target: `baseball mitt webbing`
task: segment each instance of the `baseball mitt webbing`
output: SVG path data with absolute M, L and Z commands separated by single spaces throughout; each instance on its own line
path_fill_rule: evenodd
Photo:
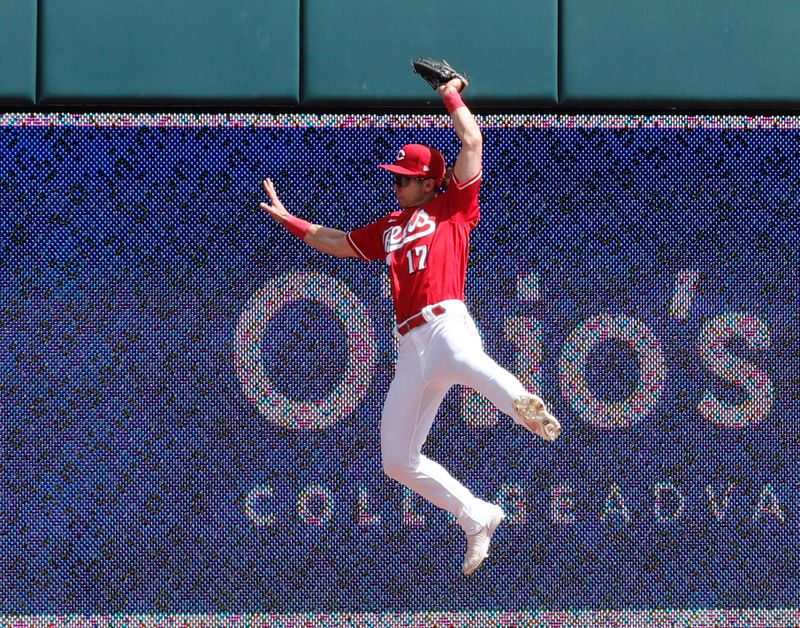
M 454 78 L 459 78 L 463 81 L 465 86 L 468 84 L 468 79 L 462 74 L 457 71 L 445 60 L 438 60 L 430 58 L 418 57 L 412 60 L 412 65 L 414 72 L 420 75 L 435 90 L 440 86 L 445 84 Z

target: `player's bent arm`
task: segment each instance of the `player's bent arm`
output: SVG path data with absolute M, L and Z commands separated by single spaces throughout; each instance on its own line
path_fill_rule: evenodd
M 298 237 L 306 244 L 319 251 L 338 258 L 357 257 L 357 253 L 348 242 L 345 232 L 335 229 L 309 223 L 289 214 L 276 218 L 289 232 Z
M 348 242 L 346 233 L 339 230 L 318 225 L 312 225 L 304 239 L 304 242 L 318 251 L 340 258 L 357 257 L 357 254 Z

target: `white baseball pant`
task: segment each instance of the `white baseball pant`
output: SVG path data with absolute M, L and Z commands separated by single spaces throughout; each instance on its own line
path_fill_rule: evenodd
M 500 366 L 484 352 L 480 335 L 464 303 L 458 300 L 448 300 L 425 308 L 422 313 L 428 323 L 412 330 L 400 337 L 395 375 L 389 389 L 383 410 L 381 426 L 381 446 L 383 467 L 386 474 L 414 491 L 437 506 L 454 514 L 465 534 L 474 534 L 488 522 L 487 503 L 477 498 L 444 468 L 420 453 L 444 396 L 455 383 L 469 386 L 488 398 L 499 410 L 515 418 L 512 401 L 527 392 L 518 378 Z M 435 318 L 429 311 L 436 305 L 443 305 L 446 312 Z

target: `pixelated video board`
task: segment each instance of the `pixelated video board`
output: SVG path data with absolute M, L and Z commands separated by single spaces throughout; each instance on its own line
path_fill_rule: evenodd
M 393 371 L 392 311 L 384 266 L 329 258 L 308 249 L 258 210 L 261 177 L 271 176 L 287 206 L 310 221 L 348 230 L 370 222 L 394 207 L 390 178 L 375 165 L 392 160 L 403 142 L 430 142 L 454 161 L 459 144 L 442 116 L 154 116 L 0 115 L 0 408 L 0 614 L 49 614 L 359 613 L 366 617 L 505 612 L 636 609 L 797 609 L 800 587 L 798 549 L 798 210 L 800 122 L 794 118 L 484 116 L 485 153 L 481 222 L 473 236 L 466 298 L 489 353 L 550 402 L 565 428 L 554 444 L 539 443 L 470 390 L 455 388 L 447 396 L 425 450 L 482 498 L 501 502 L 509 515 L 486 564 L 470 580 L 459 575 L 464 541 L 454 522 L 381 474 L 378 417 Z

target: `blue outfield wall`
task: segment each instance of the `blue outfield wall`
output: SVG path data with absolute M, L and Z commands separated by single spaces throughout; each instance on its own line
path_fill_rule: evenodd
M 484 116 L 485 160 L 481 222 L 473 235 L 467 297 L 489 353 L 547 398 L 564 425 L 563 437 L 553 445 L 538 441 L 467 389 L 450 391 L 425 449 L 481 497 L 503 502 L 510 519 L 497 533 L 489 561 L 470 580 L 459 575 L 464 539 L 448 517 L 407 493 L 380 472 L 379 414 L 393 371 L 392 313 L 383 265 L 328 258 L 304 246 L 258 210 L 261 177 L 271 176 L 288 207 L 313 222 L 350 230 L 394 207 L 389 177 L 375 165 L 390 160 L 407 140 L 433 143 L 453 162 L 459 146 L 444 117 L 306 116 L 6 115 L 0 116 L 0 569 L 0 615 L 248 613 L 438 613 L 568 611 L 707 609 L 794 609 L 800 607 L 798 404 L 798 214 L 800 118 Z

